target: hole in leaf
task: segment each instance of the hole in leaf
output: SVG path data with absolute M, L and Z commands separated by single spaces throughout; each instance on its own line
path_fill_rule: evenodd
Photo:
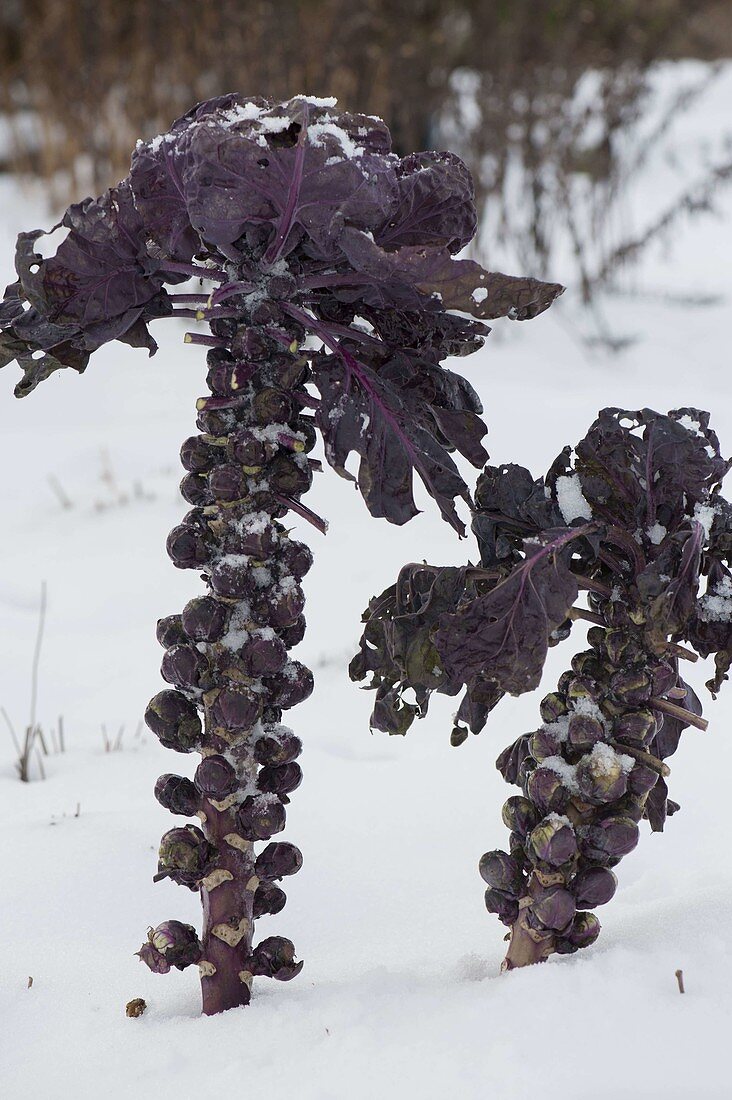
M 301 125 L 294 121 L 287 129 L 267 135 L 268 144 L 273 148 L 286 148 L 291 147 L 297 144 L 298 136 L 301 130 Z

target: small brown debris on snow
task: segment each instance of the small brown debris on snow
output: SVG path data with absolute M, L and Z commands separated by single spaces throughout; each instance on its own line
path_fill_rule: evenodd
M 145 1011 L 147 1007 L 146 1002 L 143 998 L 134 998 L 127 1003 L 126 1008 L 126 1016 L 136 1018 L 142 1015 Z

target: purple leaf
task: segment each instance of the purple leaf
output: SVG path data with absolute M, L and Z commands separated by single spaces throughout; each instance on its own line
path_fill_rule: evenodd
M 555 534 L 544 544 L 530 543 L 527 548 L 527 558 L 490 592 L 471 602 L 465 610 L 443 616 L 435 636 L 435 643 L 448 671 L 463 679 L 481 673 L 499 685 L 504 692 L 519 695 L 538 686 L 548 650 L 550 636 L 565 620 L 578 592 L 577 581 L 564 561 L 561 552 L 568 543 L 585 531 L 581 528 L 574 531 Z

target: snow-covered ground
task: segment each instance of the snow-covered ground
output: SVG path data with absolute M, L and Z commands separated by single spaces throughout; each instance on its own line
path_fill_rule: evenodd
M 194 430 L 193 400 L 202 393 L 203 355 L 181 343 L 183 328 L 171 322 L 155 326 L 162 350 L 154 360 L 120 345 L 98 354 L 85 376 L 57 375 L 22 403 L 12 399 L 15 366 L 0 373 L 0 702 L 18 727 L 26 723 L 41 580 L 48 582 L 49 602 L 40 673 L 39 718 L 46 730 L 64 716 L 67 751 L 44 758 L 46 781 L 17 782 L 9 733 L 0 727 L 0 821 L 3 839 L 0 994 L 0 1095 L 9 1098 L 187 1098 L 203 1094 L 327 1100 L 386 1098 L 555 1099 L 730 1097 L 728 1047 L 732 1013 L 732 866 L 727 841 L 732 745 L 732 686 L 707 708 L 710 732 L 687 731 L 672 762 L 671 793 L 683 806 L 660 836 L 643 827 L 640 845 L 620 866 L 618 895 L 599 912 L 604 931 L 593 949 L 501 977 L 502 926 L 484 911 L 477 859 L 483 851 L 506 843 L 499 808 L 509 793 L 493 765 L 500 748 L 536 723 L 538 696 L 503 701 L 483 734 L 455 750 L 448 745 L 450 701 L 444 699 L 404 741 L 368 733 L 371 697 L 350 684 L 345 667 L 357 641 L 361 610 L 407 560 L 459 561 L 472 554 L 429 510 L 403 530 L 370 519 L 354 490 L 329 471 L 319 476 L 309 501 L 332 522 L 326 538 L 304 529 L 317 561 L 307 580 L 309 632 L 299 654 L 317 673 L 316 693 L 290 717 L 305 743 L 303 785 L 293 798 L 286 835 L 304 851 L 304 870 L 285 883 L 289 901 L 282 914 L 261 920 L 258 932 L 292 937 L 306 967 L 289 985 L 258 979 L 252 1007 L 200 1019 L 196 970 L 158 977 L 133 957 L 149 927 L 170 916 L 197 924 L 198 897 L 167 882 L 153 885 L 158 837 L 174 823 L 152 798 L 153 781 L 162 770 L 190 771 L 194 760 L 164 751 L 148 731 L 134 735 L 148 698 L 160 688 L 154 624 L 199 591 L 195 574 L 174 570 L 164 551 L 166 533 L 187 507 L 177 496 L 179 442 Z M 461 364 L 484 399 L 492 461 L 519 461 L 542 473 L 563 444 L 577 440 L 602 405 L 710 408 L 725 451 L 732 452 L 730 357 L 732 194 L 719 194 L 720 217 L 698 217 L 623 280 L 628 293 L 602 302 L 610 326 L 639 338 L 621 358 L 588 353 L 575 336 L 582 323 L 571 290 L 549 314 L 525 325 L 499 324 L 484 351 Z M 691 175 L 703 152 L 723 144 L 732 92 L 729 69 L 668 138 Z M 3 179 L 0 196 L 0 275 L 10 277 L 15 233 L 50 221 L 37 194 Z M 676 186 L 662 157 L 646 169 L 627 206 L 639 226 Z M 719 296 L 715 304 L 698 309 L 669 298 L 692 293 Z M 545 682 L 547 691 L 570 657 L 553 651 Z M 144 996 L 149 1008 L 139 1020 L 125 1017 L 125 1003 Z M 101 727 L 112 737 L 124 722 L 120 751 L 105 752 Z M 686 994 L 677 992 L 675 969 L 684 969 Z M 709 671 L 697 666 L 690 678 L 699 687 Z M 686 70 L 679 67 L 662 75 L 673 83 Z M 58 485 L 73 506 L 61 507 Z

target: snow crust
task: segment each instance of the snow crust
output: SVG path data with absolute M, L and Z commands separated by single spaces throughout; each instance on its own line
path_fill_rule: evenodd
M 569 524 L 580 517 L 589 521 L 592 517 L 591 507 L 583 495 L 580 478 L 577 474 L 560 476 L 556 482 L 557 502 L 565 522 Z
M 724 577 L 712 590 L 699 599 L 700 611 L 700 617 L 705 621 L 726 623 L 732 621 L 732 578 Z

